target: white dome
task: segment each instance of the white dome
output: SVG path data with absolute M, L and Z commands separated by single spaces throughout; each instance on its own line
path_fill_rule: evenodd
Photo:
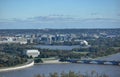
M 83 40 L 79 43 L 86 45 L 88 45 L 88 42 L 85 40 Z

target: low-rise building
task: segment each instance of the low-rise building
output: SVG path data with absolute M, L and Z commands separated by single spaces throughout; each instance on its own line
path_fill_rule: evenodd
M 0 44 L 9 43 L 18 43 L 23 44 L 27 44 L 27 39 L 23 38 L 13 37 L 0 37 Z
M 34 57 L 38 57 L 38 56 L 40 53 L 40 51 L 33 49 L 28 49 L 30 50 L 26 50 L 25 49 L 24 54 L 30 57 L 32 56 L 34 59 Z

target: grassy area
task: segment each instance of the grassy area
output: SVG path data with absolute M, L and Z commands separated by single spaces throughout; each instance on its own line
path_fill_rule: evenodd
M 80 54 L 81 54 L 85 55 L 89 53 L 90 52 L 79 52 L 73 51 L 73 53 Z
M 57 58 L 55 57 L 52 57 L 48 58 L 41 58 L 43 62 L 44 61 L 55 60 L 57 60 Z
M 120 49 L 120 47 L 112 47 L 117 50 L 118 49 Z

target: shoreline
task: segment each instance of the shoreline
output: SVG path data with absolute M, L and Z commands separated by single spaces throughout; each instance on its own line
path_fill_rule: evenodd
M 34 61 L 31 62 L 31 63 L 19 66 L 11 67 L 6 68 L 8 67 L 5 68 L 0 68 L 0 72 L 10 71 L 14 70 L 18 70 L 30 67 L 34 65 Z
M 65 64 L 70 62 L 61 62 L 58 60 L 49 60 L 47 61 L 43 61 L 43 63 L 34 63 L 37 64 Z
M 44 64 L 69 64 L 71 62 L 61 62 L 58 60 L 46 60 L 48 61 L 43 61 L 43 63 L 34 63 L 34 61 L 31 62 L 27 64 L 16 66 L 10 67 L 0 68 L 0 72 L 2 72 L 9 71 L 22 69 L 30 67 L 35 65 Z M 99 57 L 95 59 L 99 59 L 112 56 L 113 55 L 115 55 L 113 54 L 111 55 L 106 56 L 102 57 Z M 113 65 L 111 64 L 102 64 L 105 65 Z M 94 63 L 89 63 L 92 64 L 96 64 Z M 117 65 L 120 66 L 120 64 Z M 120 53 L 116 53 L 119 54 L 120 54 Z M 83 64 L 85 63 L 80 63 Z
M 57 63 L 35 63 L 35 65 L 44 64 L 69 64 L 69 62 L 61 62 Z
M 52 60 L 50 61 L 45 61 L 42 63 L 34 63 L 34 61 L 31 62 L 31 63 L 17 66 L 10 67 L 0 68 L 0 72 L 4 72 L 9 71 L 18 70 L 30 67 L 35 65 L 42 64 L 66 64 L 70 62 L 61 62 L 58 60 Z
M 114 55 L 120 54 L 120 53 L 116 53 L 114 54 L 113 54 L 105 56 L 94 58 L 96 60 L 104 60 L 106 58 L 112 57 Z M 119 61 L 120 61 L 120 60 L 119 59 Z

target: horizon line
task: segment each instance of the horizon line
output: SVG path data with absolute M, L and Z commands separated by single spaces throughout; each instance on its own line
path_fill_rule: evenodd
M 23 28 L 19 29 L 13 29 L 15 28 L 11 29 L 0 29 L 1 30 L 46 30 L 44 29 L 48 30 L 46 29 L 50 30 L 59 29 L 57 30 L 62 29 L 120 29 L 120 28 L 40 28 L 42 29 L 38 28 L 40 29 L 34 29 L 30 28 L 26 29 L 28 28 L 21 29 Z

